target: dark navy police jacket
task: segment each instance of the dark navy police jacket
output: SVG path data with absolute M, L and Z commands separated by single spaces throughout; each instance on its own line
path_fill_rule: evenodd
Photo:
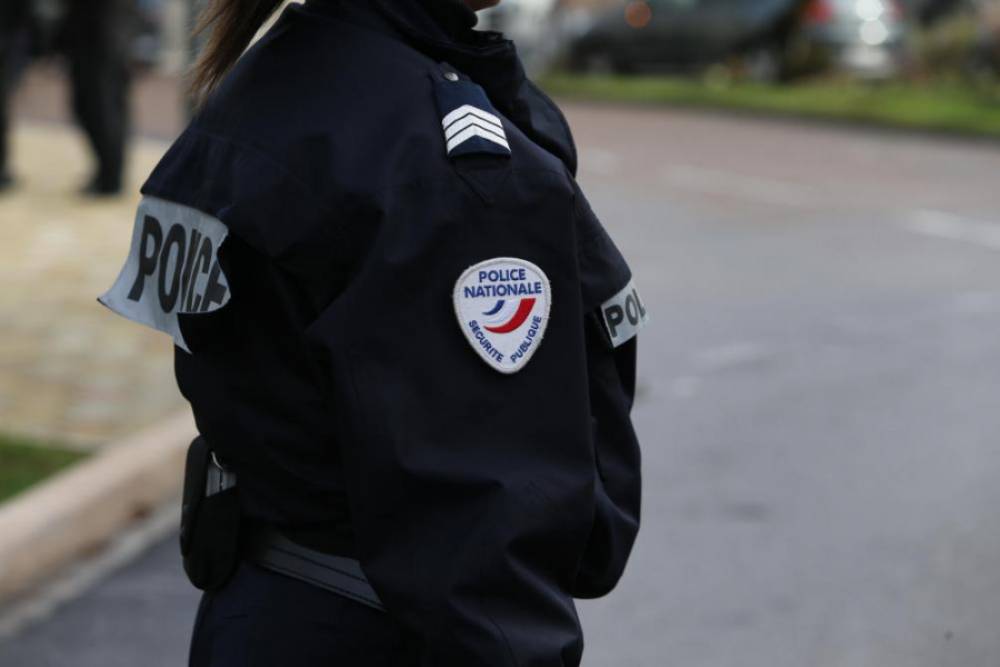
M 549 667 L 579 665 L 583 642 L 573 599 L 610 592 L 623 570 L 638 528 L 640 496 L 639 449 L 629 417 L 635 386 L 636 333 L 647 318 L 629 269 L 577 187 L 574 143 L 561 113 L 525 76 L 511 43 L 496 33 L 474 31 L 475 15 L 455 0 L 312 0 L 285 11 L 275 27 L 245 55 L 145 182 L 130 254 L 117 282 L 100 300 L 121 314 L 174 335 L 179 388 L 192 405 L 199 431 L 237 472 L 246 519 L 275 526 L 309 547 L 358 558 L 388 611 L 418 639 L 424 667 Z

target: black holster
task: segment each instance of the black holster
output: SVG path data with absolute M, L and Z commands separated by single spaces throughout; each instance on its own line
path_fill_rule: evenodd
M 220 588 L 228 581 L 239 561 L 240 508 L 235 474 L 223 466 L 204 439 L 199 436 L 190 445 L 187 456 L 184 481 L 180 536 L 180 543 L 184 569 L 191 583 L 197 588 L 208 591 Z

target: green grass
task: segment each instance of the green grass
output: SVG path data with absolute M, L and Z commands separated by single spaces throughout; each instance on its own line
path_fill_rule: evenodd
M 35 444 L 23 439 L 0 435 L 0 502 L 5 500 L 26 489 L 33 484 L 83 458 L 86 454 L 68 450 L 54 446 Z
M 868 84 L 843 81 L 815 81 L 785 86 L 726 82 L 710 84 L 697 80 L 648 76 L 627 77 L 606 75 L 584 76 L 554 74 L 543 78 L 541 84 L 550 94 L 565 98 L 627 103 L 656 104 L 700 108 L 723 109 L 800 118 L 810 118 L 904 128 L 915 130 L 986 136 L 1000 139 L 1000 86 L 978 89 L 957 83 L 930 83 L 921 85 L 904 83 Z

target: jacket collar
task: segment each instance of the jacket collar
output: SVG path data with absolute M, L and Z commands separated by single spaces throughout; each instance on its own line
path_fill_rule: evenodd
M 572 136 L 559 109 L 528 80 L 513 43 L 498 32 L 473 30 L 478 18 L 461 0 L 307 0 L 306 6 L 326 14 L 331 14 L 366 26 L 402 40 L 437 62 L 445 62 L 467 75 L 484 89 L 493 105 L 540 145 L 560 158 L 573 174 L 576 170 L 576 151 Z
M 473 29 L 478 20 L 476 14 L 459 0 L 308 0 L 307 6 L 326 13 L 333 12 L 399 38 L 438 62 L 447 62 L 466 74 L 484 88 L 493 103 L 504 113 L 513 111 L 515 100 L 526 76 L 513 43 L 495 31 L 478 31 Z

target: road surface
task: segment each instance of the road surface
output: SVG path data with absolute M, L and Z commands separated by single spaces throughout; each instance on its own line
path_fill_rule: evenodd
M 635 417 L 645 450 L 644 527 L 630 568 L 618 590 L 608 599 L 580 604 L 588 641 L 586 667 L 996 667 L 1000 662 L 1000 409 L 1000 149 L 995 145 L 681 112 L 568 106 L 581 148 L 581 178 L 590 199 L 630 259 L 653 320 L 641 343 L 641 387 Z M 196 598 L 182 581 L 172 541 L 160 544 L 51 616 L 0 645 L 0 665 L 99 667 L 182 665 Z

